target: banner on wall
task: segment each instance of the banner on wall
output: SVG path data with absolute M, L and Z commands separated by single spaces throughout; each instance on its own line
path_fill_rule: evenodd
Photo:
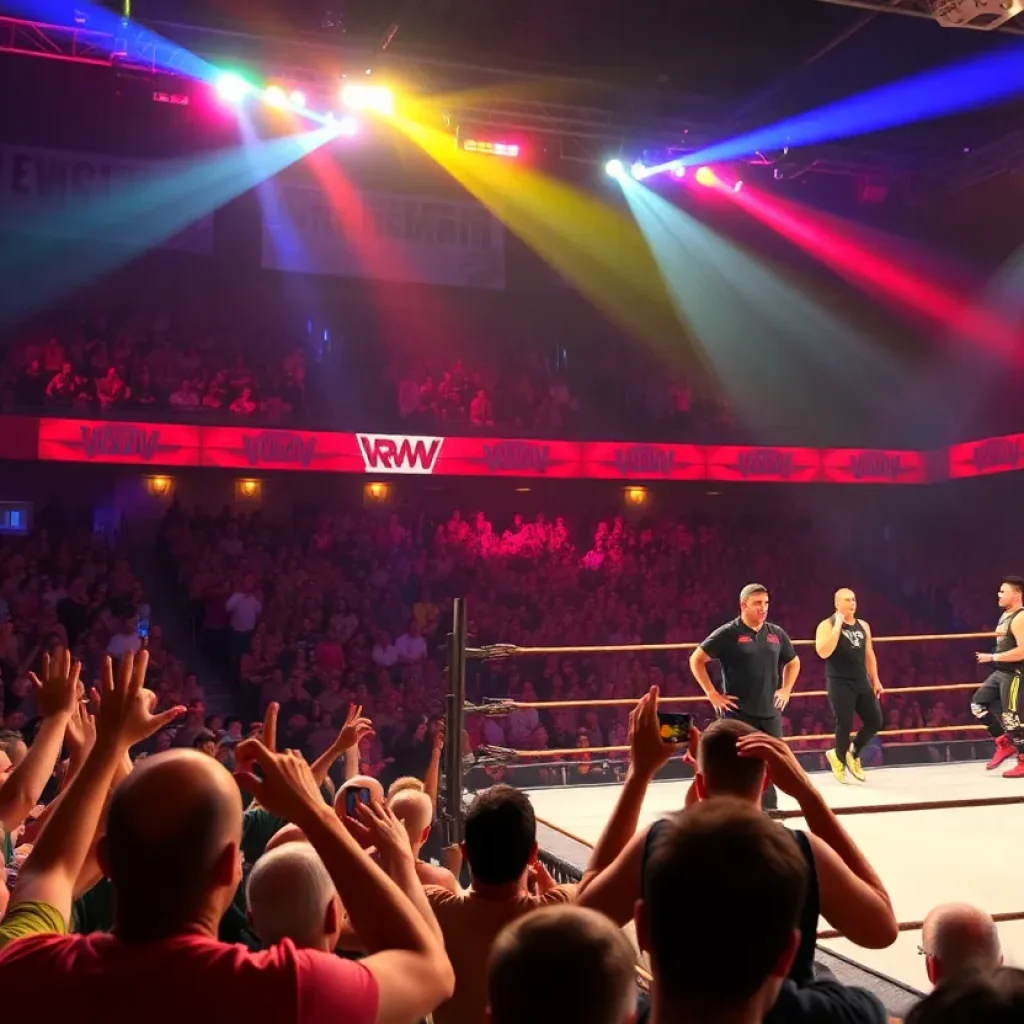
M 861 449 L 827 449 L 822 454 L 822 476 L 825 481 L 836 483 L 922 484 L 927 482 L 926 455 L 921 452 L 898 450 Z
M 707 479 L 720 481 L 775 482 L 799 483 L 811 482 L 818 478 L 821 470 L 821 452 L 811 448 L 735 446 L 707 447 Z
M 319 188 L 279 176 L 266 184 L 262 200 L 262 265 L 265 269 L 423 284 L 490 289 L 505 288 L 505 235 L 502 223 L 477 202 L 398 193 L 346 191 L 343 202 Z
M 583 461 L 586 476 L 597 478 L 631 480 L 698 480 L 707 477 L 705 452 L 697 445 L 629 443 L 617 442 L 592 442 L 584 445 Z
M 948 470 L 950 478 L 968 478 L 1024 469 L 1024 434 L 1015 434 L 958 444 L 950 447 L 948 453 Z
M 159 195 L 160 180 L 182 174 L 180 162 L 149 161 L 6 144 L 0 146 L 0 225 L 5 231 L 148 248 L 155 245 L 209 255 L 213 250 L 213 213 L 206 213 L 168 239 L 153 239 L 154 218 L 164 212 L 169 197 Z
M 201 466 L 201 428 L 182 424 L 169 424 L 41 419 L 38 430 L 38 459 L 45 460 L 161 466 Z
M 207 467 L 247 471 L 278 470 L 348 473 L 373 476 L 416 475 L 620 480 L 624 483 L 656 480 L 920 485 L 946 478 L 946 465 L 930 467 L 926 453 L 905 450 L 724 446 L 490 438 L 294 430 L 4 416 L 0 418 L 0 458 L 167 467 Z M 1024 469 L 1024 434 L 954 445 L 945 455 L 951 479 Z

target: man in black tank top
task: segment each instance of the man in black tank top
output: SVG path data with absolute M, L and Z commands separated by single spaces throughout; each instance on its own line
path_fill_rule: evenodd
M 861 781 L 866 781 L 860 758 L 862 751 L 883 725 L 883 719 L 879 698 L 884 691 L 879 676 L 870 627 L 866 621 L 856 617 L 857 605 L 855 593 L 846 587 L 835 592 L 834 603 L 835 613 L 818 625 L 815 638 L 815 650 L 825 662 L 827 691 L 836 722 L 835 748 L 825 753 L 834 776 L 841 783 L 848 783 L 848 774 Z M 850 738 L 855 714 L 862 722 L 851 747 Z
M 1024 576 L 1007 576 L 1002 579 L 998 594 L 998 603 L 1002 613 L 995 629 L 996 643 L 993 653 L 979 652 L 976 656 L 978 663 L 991 665 L 992 671 L 972 697 L 971 709 L 976 718 L 985 725 L 996 742 L 996 751 L 986 766 L 990 771 L 1009 758 L 1017 757 L 1017 764 L 1004 773 L 1004 777 L 1024 779 L 1024 728 L 1020 716 L 1020 690 L 1024 657 Z

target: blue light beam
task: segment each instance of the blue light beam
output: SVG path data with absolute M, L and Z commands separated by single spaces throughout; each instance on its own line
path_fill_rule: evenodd
M 1008 99 L 1024 91 L 1024 47 L 1016 44 L 994 53 L 890 83 L 709 146 L 648 170 L 648 175 L 683 166 L 690 166 L 741 159 L 759 152 L 822 143 L 950 115 Z
M 123 182 L 123 187 L 99 191 L 93 196 L 78 196 L 75 209 L 61 203 L 45 214 L 8 210 L 0 212 L 0 230 L 5 244 L 0 248 L 0 278 L 6 283 L 0 298 L 0 325 L 26 316 L 178 234 L 193 222 L 286 168 L 336 136 L 336 126 L 331 125 L 308 132 L 234 147 L 197 159 L 195 155 L 165 162 L 150 177 Z

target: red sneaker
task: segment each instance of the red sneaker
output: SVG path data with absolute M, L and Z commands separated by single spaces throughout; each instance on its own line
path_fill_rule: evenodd
M 1020 754 L 1018 757 L 1018 764 L 1014 767 L 1003 773 L 1003 778 L 1024 778 L 1024 754 Z
M 1006 760 L 1017 755 L 1016 748 L 1006 735 L 1002 735 L 996 739 L 995 751 L 993 756 L 986 766 L 987 770 L 992 770 L 996 768 Z

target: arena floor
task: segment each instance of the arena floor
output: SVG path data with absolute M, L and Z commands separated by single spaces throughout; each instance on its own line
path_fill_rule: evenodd
M 938 903 L 964 900 L 995 914 L 1024 910 L 1017 860 L 1024 845 L 1024 805 L 1005 806 L 854 815 L 843 817 L 843 823 L 887 884 L 900 922 L 919 921 Z M 979 762 L 876 769 L 870 772 L 868 783 L 842 786 L 830 774 L 816 773 L 812 778 L 832 806 L 890 805 L 923 801 L 968 799 L 1024 794 L 1024 780 L 1004 780 L 998 772 L 987 773 Z M 598 838 L 616 797 L 617 785 L 536 789 L 529 792 L 539 817 L 591 844 Z M 922 957 L 917 953 L 920 931 L 903 932 L 894 946 L 882 951 L 863 950 L 844 940 L 825 940 L 822 945 L 913 987 L 928 987 Z M 688 781 L 653 783 L 644 802 L 641 824 L 682 806 Z M 1007 964 L 1024 965 L 1024 920 L 999 925 Z M 782 794 L 780 807 L 796 809 L 796 803 Z M 799 818 L 787 823 L 800 827 Z

